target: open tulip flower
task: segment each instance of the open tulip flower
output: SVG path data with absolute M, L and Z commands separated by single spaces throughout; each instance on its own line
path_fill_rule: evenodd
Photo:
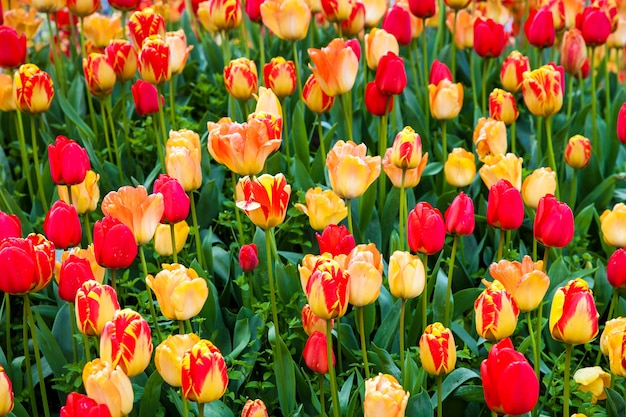
M 345 142 L 340 139 L 334 146 L 329 153 L 326 160 L 326 165 L 329 171 L 329 175 L 331 187 L 340 197 L 348 199 L 356 198 L 363 194 L 372 183 L 377 179 L 380 174 L 381 166 L 381 156 L 367 156 L 367 147 L 363 144 L 358 145 L 351 141 Z
M 163 264 L 163 270 L 154 276 L 149 275 L 146 279 L 147 284 L 155 294 L 161 310 L 165 317 L 172 320 L 187 320 L 197 315 L 203 307 L 208 295 L 208 288 L 205 280 L 199 277 L 195 271 L 179 264 Z
M 549 325 L 551 334 L 554 339 L 572 345 L 586 343 L 592 340 L 598 334 L 598 321 L 599 315 L 596 309 L 595 303 L 592 292 L 588 289 L 588 285 L 583 279 L 577 279 L 569 281 L 564 287 L 558 288 L 554 295 L 550 315 Z
M 287 207 L 291 193 L 291 186 L 287 183 L 283 174 L 279 174 L 272 176 L 267 173 L 256 178 L 251 178 L 247 176 L 240 179 L 236 187 L 237 201 L 237 207 L 243 210 L 255 225 L 265 230 L 270 229 L 282 223 L 286 215 Z
M 330 42 L 327 46 L 321 49 L 310 48 L 308 52 L 312 62 L 310 68 L 324 93 L 332 97 L 349 92 L 353 87 L 356 77 L 358 69 L 358 58 L 353 49 L 349 47 L 343 39 L 337 38 Z
M 306 37 L 311 19 L 311 9 L 305 0 L 266 0 L 261 3 L 260 10 L 263 24 L 277 36 L 282 39 L 292 41 L 297 41 Z

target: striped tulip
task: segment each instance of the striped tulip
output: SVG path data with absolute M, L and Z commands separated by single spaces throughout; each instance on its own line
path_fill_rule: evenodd
M 254 178 L 248 176 L 241 178 L 237 184 L 236 190 L 237 200 L 236 204 L 238 208 L 243 210 L 253 223 L 257 226 L 265 230 L 272 228 L 280 224 L 284 221 L 288 207 L 291 190 L 291 186 L 287 183 L 284 175 L 280 173 L 274 176 L 267 174 Z
M 561 110 L 563 103 L 563 82 L 562 73 L 550 65 L 544 65 L 538 69 L 531 71 L 525 72 L 523 76 L 522 90 L 524 101 L 528 109 L 533 115 L 543 117 L 548 117 L 557 113 Z
M 155 350 L 154 362 L 158 372 L 165 381 L 173 387 L 182 387 L 182 361 L 186 351 L 193 348 L 193 346 L 201 340 L 200 337 L 193 333 L 189 334 L 175 335 L 168 336 L 166 340 L 160 343 Z
M 111 414 L 111 417 L 121 417 L 127 415 L 131 412 L 133 407 L 134 395 L 131 382 L 129 378 L 119 366 L 115 367 L 105 360 L 98 358 L 86 364 L 83 369 L 82 378 L 85 389 L 88 397 L 93 399 L 99 404 L 106 404 Z
M 75 317 L 77 324 L 78 330 L 82 333 L 89 336 L 99 336 L 107 323 L 111 321 L 120 307 L 115 290 L 111 286 L 103 285 L 94 280 L 86 282 L 77 290 L 75 300 Z
M 515 330 L 519 313 L 519 308 L 509 292 L 504 287 L 499 281 L 495 281 L 481 293 L 474 303 L 476 328 L 477 333 L 482 337 L 491 341 L 497 341 L 511 336 Z
M 2 365 L 0 365 L 0 416 L 4 416 L 8 414 L 13 410 L 14 404 L 14 394 L 12 388 L 12 384 L 6 372 Z
M 249 59 L 241 57 L 230 61 L 228 65 L 224 69 L 223 73 L 225 86 L 229 94 L 234 98 L 241 101 L 248 101 L 258 89 L 258 75 L 255 62 Z
M 165 21 L 163 17 L 155 12 L 155 11 L 152 7 L 148 7 L 142 10 L 134 12 L 129 19 L 128 26 L 130 38 L 137 50 L 141 50 L 144 40 L 154 35 L 159 35 L 164 39 L 166 34 Z
M 249 399 L 245 404 L 242 412 L 241 417 L 268 417 L 268 414 L 266 406 L 262 400 L 258 399 L 253 400 Z
M 128 40 L 117 39 L 111 41 L 105 49 L 105 52 L 115 72 L 118 81 L 125 82 L 133 79 L 138 69 L 138 55 L 132 44 Z
M 326 333 L 326 320 L 320 318 L 313 313 L 309 304 L 305 304 L 302 310 L 302 325 L 305 332 L 309 337 L 312 334 L 316 331 Z M 331 320 L 331 329 L 333 326 L 334 322 L 335 321 Z
M 279 98 L 284 98 L 293 94 L 296 88 L 296 80 L 295 65 L 293 61 L 287 61 L 281 56 L 270 59 L 272 60 L 263 67 L 263 77 L 265 85 L 271 89 Z
M 504 122 L 506 125 L 510 125 L 516 121 L 519 116 L 519 111 L 518 111 L 515 98 L 513 94 L 504 90 L 496 88 L 489 94 L 489 109 L 490 117 L 496 120 Z
M 309 110 L 315 113 L 320 114 L 328 112 L 333 106 L 335 98 L 326 94 L 313 74 L 311 74 L 305 83 L 303 89 L 303 100 Z
M 199 277 L 195 270 L 186 268 L 185 266 L 178 264 L 162 264 L 163 269 L 154 277 L 150 274 L 146 279 L 147 285 L 155 294 L 160 308 L 164 316 L 171 320 L 187 320 L 197 315 L 201 310 L 208 296 L 208 288 L 205 280 Z
M 592 292 L 584 280 L 578 278 L 568 282 L 565 286 L 557 289 L 553 297 L 549 320 L 549 326 L 552 337 L 556 340 L 572 345 L 587 343 L 597 336 L 598 330 L 598 321 L 599 315 L 596 308 Z
M 341 268 L 340 264 L 332 259 L 325 257 L 321 257 L 314 267 L 311 274 L 306 283 L 306 294 L 313 313 L 324 320 L 328 320 L 341 317 L 345 314 L 348 306 L 349 293 L 350 289 L 349 284 L 349 274 Z
M 589 164 L 592 150 L 591 145 L 591 141 L 587 138 L 581 135 L 575 135 L 568 140 L 565 152 L 565 160 L 566 164 L 575 169 L 580 169 L 584 168 Z
M 197 11 L 198 19 L 204 28 L 210 32 L 229 31 L 239 26 L 242 21 L 242 11 L 240 0 L 207 0 L 199 3 Z
M 112 320 L 105 325 L 101 333 L 100 346 L 100 355 L 102 359 L 110 363 L 115 367 L 119 366 L 123 370 L 125 374 L 131 377 L 141 374 L 150 363 L 153 347 L 151 339 L 151 331 L 148 322 L 142 318 L 140 314 L 130 309 L 124 309 L 116 312 Z
M 522 76 L 525 72 L 530 70 L 529 58 L 525 56 L 520 52 L 514 49 L 507 57 L 502 64 L 500 75 L 500 81 L 504 89 L 512 93 L 516 93 L 520 91 L 524 77 Z
M 207 403 L 221 398 L 225 393 L 229 380 L 227 374 L 227 370 L 225 361 L 219 349 L 207 340 L 200 340 L 190 349 L 185 352 L 182 362 L 182 388 L 184 397 L 188 400 L 200 403 Z
M 456 363 L 456 348 L 454 338 L 450 329 L 444 327 L 442 323 L 437 322 L 427 326 L 419 342 L 420 352 L 420 356 L 423 368 L 431 375 L 438 376 L 447 374 L 453 371 Z
M 169 62 L 170 58 L 170 51 L 169 46 L 164 42 L 164 37 L 154 35 L 144 40 L 140 51 L 138 55 L 138 64 L 140 76 L 143 80 L 154 85 L 158 85 L 170 80 L 172 75 L 171 67 Z
M 48 110 L 54 96 L 54 91 L 53 82 L 49 74 L 43 71 L 33 64 L 24 64 L 14 73 L 13 91 L 15 102 L 18 110 L 25 113 L 34 114 L 38 114 Z

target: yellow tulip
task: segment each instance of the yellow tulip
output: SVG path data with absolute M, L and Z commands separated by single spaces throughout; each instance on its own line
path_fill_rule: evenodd
M 321 231 L 330 224 L 337 224 L 347 216 L 347 208 L 344 201 L 335 193 L 331 190 L 322 190 L 319 186 L 308 190 L 305 195 L 306 205 L 297 203 L 296 206 L 299 210 L 308 216 L 311 227 L 315 230 Z
M 82 379 L 88 397 L 93 399 L 99 404 L 106 404 L 110 412 L 112 417 L 121 417 L 130 413 L 133 407 L 134 395 L 131 383 L 129 378 L 119 366 L 113 367 L 110 363 L 98 358 L 88 363 L 83 367 Z
M 200 341 L 200 337 L 192 333 L 191 334 L 171 335 L 157 346 L 155 353 L 154 362 L 158 372 L 165 381 L 173 387 L 178 387 L 182 386 L 182 377 L 181 373 L 182 367 L 182 360 L 185 352 L 193 347 L 196 343 Z
M 491 118 L 483 118 L 485 117 L 479 119 L 474 131 L 473 139 L 479 159 L 484 162 L 487 155 L 504 155 L 507 150 L 507 136 L 505 123 Z
M 543 270 L 543 261 L 533 262 L 529 256 L 525 256 L 521 262 L 504 260 L 492 264 L 489 270 L 492 277 L 500 282 L 503 286 L 511 295 L 519 307 L 521 311 L 526 312 L 531 311 L 538 307 L 546 293 L 550 284 L 550 279 Z
M 505 155 L 490 155 L 485 158 L 485 164 L 479 169 L 479 174 L 485 185 L 488 189 L 502 179 L 506 179 L 516 188 L 520 191 L 522 183 L 521 179 L 523 159 L 512 153 L 508 153 Z
M 405 300 L 417 297 L 423 292 L 425 284 L 425 268 L 419 257 L 408 252 L 396 251 L 389 257 L 388 274 L 388 279 L 390 291 L 394 296 Z
M 599 400 L 606 399 L 607 395 L 606 394 L 605 387 L 610 387 L 611 375 L 598 366 L 586 367 L 577 370 L 573 376 L 573 379 L 579 384 L 578 389 L 583 392 L 591 392 L 592 396 L 591 400 L 591 404 L 595 404 Z
M 537 209 L 539 201 L 541 198 L 548 194 L 554 195 L 556 188 L 556 174 L 549 168 L 542 167 L 537 169 L 527 176 L 522 185 L 521 192 L 525 205 L 531 208 Z
M 474 154 L 462 148 L 454 148 L 452 152 L 448 155 L 447 159 L 444 165 L 444 172 L 447 183 L 458 188 L 467 186 L 472 182 L 476 175 L 476 166 Z
M 463 104 L 464 91 L 461 83 L 454 84 L 446 78 L 443 78 L 436 86 L 433 84 L 429 84 L 429 101 L 431 114 L 434 119 L 441 120 L 449 120 L 455 118 L 461 111 Z
M 172 256 L 173 252 L 172 251 L 171 225 L 162 223 L 157 226 L 154 238 L 154 248 L 157 253 L 162 256 Z M 174 225 L 174 229 L 176 238 L 176 253 L 179 253 L 183 248 L 188 237 L 190 228 L 186 221 L 179 222 Z
M 380 174 L 381 166 L 381 157 L 377 156 L 371 157 L 366 155 L 367 149 L 364 144 L 357 144 L 351 141 L 345 142 L 340 139 L 334 146 L 328 154 L 326 164 L 329 171 L 329 176 L 332 189 L 342 198 L 351 199 L 358 197 L 363 194 L 372 183 L 377 179 Z
M 613 210 L 605 210 L 600 218 L 601 222 L 601 229 L 605 243 L 612 246 L 619 247 L 626 247 L 626 205 L 623 203 L 617 203 L 613 208 Z

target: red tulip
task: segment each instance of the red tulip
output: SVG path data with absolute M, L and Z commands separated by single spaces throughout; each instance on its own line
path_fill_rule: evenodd
M 473 233 L 475 225 L 474 210 L 474 204 L 470 197 L 461 192 L 452 202 L 445 213 L 446 227 L 448 233 L 460 235 L 469 235 Z
M 381 93 L 389 95 L 397 95 L 402 93 L 407 84 L 407 77 L 403 58 L 399 57 L 394 52 L 389 52 L 380 59 L 376 74 L 375 82 L 378 89 Z
M 134 10 L 138 8 L 141 2 L 141 0 L 109 0 L 108 2 L 110 6 L 118 10 L 123 11 L 130 11 Z
M 82 229 L 79 217 L 75 207 L 69 205 L 62 200 L 58 200 L 52 206 L 46 215 L 43 226 L 44 232 L 50 241 L 54 243 L 57 248 L 66 249 L 80 244 L 82 237 Z
M 474 25 L 474 49 L 478 55 L 484 58 L 486 57 L 490 58 L 499 57 L 505 48 L 507 41 L 507 37 L 505 34 L 503 25 L 496 23 L 491 19 L 484 20 L 482 19 L 477 19 Z
M 131 90 L 137 112 L 140 116 L 145 116 L 159 112 L 158 96 L 159 96 L 157 88 L 153 85 L 142 80 L 138 80 L 132 85 Z M 161 102 L 161 106 L 163 106 L 165 101 L 163 95 L 160 96 Z
M 172 75 L 171 67 L 169 62 L 170 58 L 170 47 L 165 43 L 164 38 L 157 36 L 152 36 L 144 39 L 141 49 L 138 54 L 138 65 L 140 76 L 143 80 L 152 84 L 158 85 L 170 80 Z
M 409 12 L 396 4 L 394 4 L 388 11 L 382 23 L 382 28 L 393 35 L 397 40 L 400 45 L 410 45 L 412 38 L 410 16 Z
M 437 10 L 436 0 L 409 0 L 409 6 L 411 13 L 415 16 L 419 18 L 424 19 L 434 16 Z
M 317 233 L 316 234 L 321 254 L 328 252 L 333 256 L 341 255 L 340 254 L 348 255 L 356 245 L 354 238 L 345 226 L 341 225 L 342 226 L 331 224 L 324 229 L 321 235 Z
M 89 157 L 85 149 L 76 142 L 60 134 L 56 139 L 55 143 L 48 146 L 48 155 L 52 179 L 55 184 L 60 185 L 75 185 L 83 182 L 87 173 L 91 168 Z
M 524 205 L 520 191 L 515 188 L 509 181 L 502 179 L 490 188 L 489 193 L 487 209 L 487 221 L 490 226 L 504 230 L 514 230 L 520 227 L 524 218 Z
M 254 243 L 241 246 L 238 259 L 241 267 L 244 272 L 251 272 L 257 267 L 259 263 L 257 246 Z
M 345 41 L 345 46 L 349 47 L 354 52 L 356 56 L 358 61 L 360 61 L 361 55 L 361 45 L 359 40 L 352 38 L 354 39 L 349 39 Z
M 126 268 L 132 264 L 137 254 L 138 250 L 132 230 L 117 219 L 106 215 L 102 220 L 96 222 L 94 226 L 94 237 L 93 235 L 95 257 L 98 264 L 104 267 L 113 269 Z
M 245 3 L 245 9 L 250 21 L 260 23 L 262 20 L 260 9 L 261 4 L 263 4 L 264 0 L 247 0 Z
M 21 223 L 18 217 L 14 214 L 8 214 L 0 211 L 0 242 L 5 238 L 10 237 L 20 238 L 22 235 L 22 230 Z
M 58 277 L 58 292 L 61 299 L 68 302 L 74 302 L 78 289 L 87 281 L 95 279 L 90 264 L 89 260 L 71 254 L 61 265 Z
M 320 374 L 326 374 L 328 370 L 327 337 L 325 333 L 314 331 L 309 337 L 305 345 L 303 352 L 303 357 L 308 367 L 313 371 Z M 335 367 L 335 357 L 333 351 L 332 360 L 332 366 Z
M 554 44 L 555 38 L 555 31 L 552 13 L 549 9 L 543 7 L 536 11 L 532 10 L 524 26 L 524 30 L 528 40 L 533 46 L 540 48 L 550 47 Z
M 534 223 L 534 237 L 545 246 L 562 248 L 568 245 L 574 236 L 574 217 L 571 209 L 565 202 L 559 202 L 553 195 L 549 194 L 540 199 L 538 205 Z
M 60 413 L 60 417 L 111 417 L 111 414 L 106 404 L 99 404 L 94 400 L 85 395 L 73 392 L 68 395 L 65 406 L 61 407 Z
M 431 255 L 440 251 L 444 245 L 446 231 L 442 214 L 438 209 L 434 208 L 427 202 L 419 202 L 415 207 L 408 215 L 408 243 L 411 251 Z
M 626 289 L 626 252 L 623 248 L 619 248 L 611 255 L 607 263 L 606 271 L 608 280 L 611 285 L 616 288 L 621 289 Z
M 430 71 L 429 84 L 438 85 L 441 80 L 446 79 L 452 82 L 452 77 L 451 72 L 447 65 L 443 63 L 436 59 L 435 59 L 432 64 Z
M 0 26 L 0 44 L 4 46 L 0 50 L 0 67 L 9 68 L 15 68 L 25 63 L 27 56 L 27 40 L 25 34 L 18 35 L 17 31 L 11 27 L 2 25 L 4 26 Z
M 177 223 L 186 219 L 189 213 L 190 207 L 190 201 L 189 197 L 185 192 L 180 182 L 166 174 L 160 174 L 154 185 L 154 193 L 159 193 L 163 194 L 164 211 L 161 219 L 161 223 L 168 223 L 172 224 Z
M 118 81 L 126 82 L 133 79 L 137 71 L 138 63 L 138 56 L 136 51 L 133 46 L 128 40 L 117 39 L 111 41 L 109 45 L 105 48 L 105 52 L 112 66 Z
M 380 91 L 375 81 L 372 81 L 367 84 L 365 94 L 365 102 L 366 108 L 373 116 L 382 116 L 391 111 L 393 107 L 394 96 L 385 94 Z
M 0 276 L 0 291 L 14 295 L 37 292 L 44 288 L 50 283 L 54 269 L 55 250 L 53 243 L 49 241 L 42 235 L 30 234 L 25 239 L 9 237 L 0 242 L 0 271 L 4 271 Z
M 603 45 L 607 40 L 612 31 L 611 22 L 608 16 L 601 8 L 594 6 L 589 6 L 584 9 L 582 14 L 578 14 L 576 18 L 576 27 L 580 30 L 587 46 L 596 46 Z
M 626 102 L 621 107 L 617 119 L 617 136 L 621 143 L 626 144 Z
M 128 26 L 130 37 L 134 45 L 137 50 L 141 49 L 144 41 L 151 36 L 156 35 L 160 35 L 162 39 L 165 39 L 166 27 L 164 18 L 156 12 L 153 8 L 150 7 L 139 11 L 134 12 L 129 19 Z

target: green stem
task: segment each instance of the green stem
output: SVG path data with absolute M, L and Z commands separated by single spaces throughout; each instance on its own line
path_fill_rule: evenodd
M 169 224 L 170 234 L 171 238 L 172 250 L 173 261 L 174 263 L 178 263 L 177 255 L 176 236 L 175 228 L 175 224 Z
M 249 291 L 248 289 L 249 301 L 250 309 L 252 310 L 254 303 L 253 279 L 253 274 L 250 272 L 245 272 L 245 275 L 247 279 L 248 283 Z
M 470 49 L 469 54 L 470 77 L 471 79 L 472 96 L 474 107 L 475 108 L 479 108 L 477 93 L 475 76 L 474 59 L 474 53 Z
M 51 13 L 46 13 L 47 23 L 48 28 L 50 36 L 50 49 L 51 47 L 54 63 L 54 65 L 57 81 L 64 96 L 65 96 L 65 87 L 64 76 L 63 72 L 60 67 L 61 63 L 61 60 L 59 56 L 59 52 L 57 49 L 57 43 L 54 38 L 54 35 L 51 20 Z
M 449 268 L 448 273 L 448 278 L 446 292 L 446 299 L 444 319 L 445 323 L 445 327 L 450 327 L 451 318 L 450 315 L 450 302 L 453 273 L 454 265 L 458 243 L 459 237 L 458 235 L 454 235 L 453 244 L 452 248 Z
M 559 184 L 557 175 L 558 171 L 557 170 L 555 157 L 553 148 L 552 139 L 552 116 L 546 118 L 546 128 L 548 147 L 547 151 L 549 163 L 554 173 L 556 181 L 555 197 L 559 200 Z
M 529 310 L 526 314 L 526 319 L 529 335 L 531 342 L 533 354 L 533 361 L 535 365 L 539 363 L 540 359 L 539 356 L 539 352 L 536 341 L 531 320 L 531 313 Z M 535 366 L 535 371 L 538 371 L 539 367 Z M 536 373 L 538 381 L 540 376 Z M 534 409 L 532 414 L 535 414 Z
M 39 346 L 36 333 L 35 323 L 30 305 L 29 295 L 27 293 L 24 297 L 24 308 L 26 309 L 30 327 L 33 346 L 39 380 L 39 384 L 41 396 L 43 404 L 44 412 L 45 417 L 50 417 L 49 406 L 42 365 L 41 362 Z
M 266 230 L 265 242 L 266 244 L 266 254 L 268 273 L 268 278 L 270 290 L 270 297 L 272 312 L 273 321 L 276 337 L 279 338 L 280 336 L 277 308 L 276 298 L 275 293 L 275 289 L 273 265 L 272 252 L 272 247 L 271 243 L 273 239 L 273 228 Z
M 258 27 L 259 29 L 259 46 L 260 66 L 260 70 L 262 73 L 265 65 L 265 44 L 264 40 L 265 36 L 260 32 L 262 32 L 264 27 L 262 23 L 260 23 Z
M 172 74 L 172 76 L 168 84 L 169 84 L 169 91 L 170 111 L 170 124 L 172 127 L 176 126 L 175 111 L 175 74 Z
M 41 170 L 39 158 L 38 149 L 37 139 L 35 127 L 35 114 L 31 114 L 30 116 L 31 138 L 32 142 L 33 154 L 35 169 L 37 185 L 38 185 L 38 194 L 42 204 L 44 211 L 48 212 L 48 206 L 44 190 L 42 178 L 40 170 Z
M 180 395 L 182 404 L 183 412 L 183 417 L 188 417 L 188 403 L 184 395 L 183 390 L 184 389 L 180 388 Z M 198 406 L 202 408 L 201 404 Z
M 325 143 L 322 125 L 322 115 L 318 113 L 317 118 L 317 122 L 318 134 L 320 145 L 320 149 L 322 160 L 322 165 L 325 169 L 326 163 L 326 156 L 327 156 L 325 147 Z
M 198 417 L 204 417 L 204 403 L 198 403 Z
M 618 303 L 619 298 L 618 289 L 614 287 L 613 291 L 610 307 L 607 318 L 607 321 L 612 319 L 613 317 L 613 313 L 614 313 Z
M 568 98 L 567 111 L 567 115 L 566 120 L 571 120 L 571 116 L 573 105 L 573 86 L 574 76 L 569 75 L 569 77 L 567 89 Z M 569 133 L 569 128 L 568 131 Z
M 455 8 L 454 12 L 453 25 L 453 31 L 451 45 L 451 69 L 453 83 L 456 79 L 455 75 L 456 73 L 456 27 L 458 12 Z M 440 9 L 442 11 L 446 9 Z M 444 30 L 439 30 L 442 32 Z
M 426 330 L 427 324 L 427 315 L 428 293 L 428 254 L 424 254 L 423 261 L 425 272 L 425 282 L 424 289 L 422 293 L 422 332 Z
M 437 400 L 438 398 L 437 415 L 438 417 L 442 417 L 443 416 L 442 403 L 442 375 L 438 375 L 436 378 L 437 382 Z
M 126 82 L 122 82 L 121 85 L 122 114 L 123 118 L 123 128 L 125 148 L 128 165 L 132 166 L 131 160 L 132 156 L 131 157 L 130 143 L 128 135 L 129 126 L 127 112 L 127 95 Z M 127 13 L 123 12 L 123 16 Z
M 504 233 L 503 229 L 499 229 L 499 238 L 497 256 L 496 262 L 502 259 L 503 250 L 505 237 L 504 238 Z
M 29 389 L 28 388 L 28 392 L 30 399 L 31 411 L 34 417 L 38 417 L 38 409 L 35 397 L 35 392 L 34 385 L 32 377 L 30 354 L 28 340 L 28 321 L 28 315 L 27 310 L 29 310 L 29 305 L 28 307 L 25 300 L 23 314 L 23 323 L 22 321 L 23 335 L 24 361 L 25 363 L 27 380 Z M 23 297 L 28 298 L 28 294 Z
M 94 108 L 93 101 L 91 94 L 87 85 L 86 84 L 87 94 L 87 99 L 89 112 L 90 116 L 91 126 L 94 133 L 94 136 L 97 140 L 98 134 L 98 130 L 96 121 Z M 80 34 L 81 52 L 83 58 L 87 58 L 86 50 L 85 46 L 84 25 L 84 19 L 82 16 L 80 19 Z M 110 157 L 110 148 L 109 150 L 109 159 Z
M 537 331 L 535 335 L 536 339 L 536 344 L 538 353 L 537 354 L 536 360 L 534 364 L 534 370 L 537 377 L 540 382 L 541 380 L 540 374 L 541 352 L 541 338 L 543 318 L 543 301 L 539 305 L 537 312 Z
M 122 299 L 122 298 L 118 291 L 117 287 L 116 278 L 116 269 L 110 269 L 111 277 L 111 287 L 113 288 L 120 299 L 121 301 Z
M 74 363 L 78 363 L 78 349 L 76 339 L 77 329 L 75 317 L 75 312 L 74 303 L 68 303 L 69 307 L 69 313 L 70 319 L 69 319 L 71 326 L 71 335 L 72 343 L 73 359 Z
M 406 384 L 405 369 L 405 364 L 404 366 L 405 360 L 405 314 L 406 300 L 402 298 L 401 302 L 401 306 L 399 322 L 399 327 L 400 335 L 399 333 L 400 349 L 400 361 L 402 381 L 403 384 Z
M 352 128 L 352 120 L 349 115 L 346 100 L 346 94 L 340 94 L 339 99 L 340 103 L 345 120 L 346 132 L 347 141 L 353 141 Z
M 151 289 L 146 285 L 146 290 L 148 295 L 149 301 L 148 303 L 150 312 L 154 325 L 159 343 L 163 340 L 160 330 L 155 309 Z M 144 282 L 148 275 L 147 264 L 145 258 L 144 250 L 142 245 L 139 245 L 139 249 L 140 257 L 144 275 Z
M 488 62 L 489 62 L 487 58 L 483 58 L 483 63 L 482 86 L 482 113 L 484 117 L 488 116 L 487 112 L 486 103 L 487 88 L 488 68 Z
M 110 139 L 109 132 L 106 110 L 105 109 L 102 105 L 102 102 L 101 105 L 101 109 L 102 121 L 104 132 L 105 140 L 109 162 L 114 163 L 113 153 L 111 149 Z
M 406 169 L 403 169 L 402 172 L 400 192 L 399 222 L 400 236 L 402 243 L 402 250 L 407 252 L 408 248 L 408 235 L 406 231 L 408 227 L 407 224 L 407 211 L 406 192 L 405 183 L 406 173 Z
M 246 240 L 244 234 L 241 220 L 241 216 L 238 208 L 235 205 L 235 213 L 238 232 L 238 241 L 240 248 Z M 236 180 L 236 176 L 235 172 L 231 171 L 231 176 L 233 191 L 233 200 L 236 204 L 237 200 L 236 189 L 237 182 Z
M 423 33 L 420 35 L 422 39 L 422 59 L 423 63 L 424 83 L 425 90 L 424 97 L 424 101 L 422 107 L 424 113 L 424 117 L 426 125 L 426 132 L 429 132 L 430 117 L 429 106 L 429 93 L 428 87 L 429 83 L 428 58 L 428 53 L 426 33 L 426 19 L 422 19 L 423 27 Z M 437 39 L 443 32 L 443 30 L 437 32 Z
M 200 230 L 198 224 L 195 201 L 194 190 L 189 192 L 190 199 L 192 216 L 192 220 L 194 231 L 194 235 L 196 246 L 196 250 L 197 254 L 196 255 L 199 263 L 205 271 L 206 267 L 204 261 L 203 250 L 200 235 Z
M 570 186 L 570 206 L 574 211 L 576 202 L 577 187 L 577 183 L 578 169 L 574 169 L 573 175 Z
M 542 161 L 542 138 L 543 122 L 543 118 L 541 117 L 537 117 L 537 122 L 536 141 L 537 147 L 536 151 L 537 155 L 537 167 L 541 167 Z
M 591 87 L 592 91 L 591 98 L 591 104 L 592 132 L 592 146 L 594 146 L 597 151 L 598 160 L 602 160 L 602 144 L 598 142 L 597 137 L 597 125 L 596 116 L 597 112 L 596 93 L 596 83 L 595 64 L 595 60 L 594 47 L 591 47 L 590 65 L 591 79 Z
M 110 130 L 114 148 L 115 158 L 119 176 L 120 184 L 124 184 L 123 171 L 121 161 L 121 157 L 118 146 L 117 134 L 115 128 L 112 110 L 111 99 L 110 95 L 104 100 L 105 106 L 105 110 L 108 114 L 108 119 L 110 126 Z
M 338 368 L 340 371 L 343 369 L 342 362 L 342 346 L 341 341 L 340 322 L 340 318 L 336 318 L 335 320 L 335 324 L 337 331 L 336 335 L 337 343 L 337 360 Z
M 90 345 L 88 336 L 86 334 L 82 334 L 84 350 L 85 354 L 85 358 L 87 362 L 90 362 L 91 360 Z M 75 318 L 71 318 L 71 320 L 75 320 Z
M 85 232 L 87 236 L 88 243 L 90 246 L 93 242 L 92 234 L 89 217 L 89 212 L 85 212 L 83 215 L 83 220 L 84 224 Z
M 445 163 L 447 156 L 447 124 L 445 119 L 443 120 L 442 121 L 442 150 L 441 163 Z
M 280 102 L 281 108 L 283 109 L 283 113 L 285 116 L 283 119 L 283 127 L 282 131 L 284 136 L 283 141 L 284 145 L 285 143 L 285 148 L 286 156 L 288 164 L 291 162 L 291 157 L 290 146 L 289 135 L 288 118 L 286 114 L 286 107 L 284 104 L 284 99 L 281 99 Z
M 158 86 L 157 88 L 158 92 L 158 98 L 157 102 L 158 102 L 160 129 L 161 128 L 163 142 L 163 146 L 165 147 L 167 143 L 168 137 L 168 133 L 166 129 L 165 119 L 164 112 L 165 114 L 164 107 L 160 99 L 161 95 L 163 94 L 163 90 L 162 86 Z
M 358 311 L 359 328 L 361 348 L 362 352 L 363 363 L 365 374 L 366 379 L 370 379 L 370 373 L 368 359 L 367 354 L 367 350 L 365 336 L 365 332 L 363 312 L 363 307 L 355 307 Z M 329 366 L 332 364 L 329 362 Z
M 155 145 L 157 149 L 157 153 L 162 169 L 161 168 L 162 173 L 167 171 L 165 159 L 164 154 L 163 156 L 164 151 L 162 146 L 160 142 L 157 124 L 156 118 L 153 116 L 151 116 L 154 133 L 154 137 L 156 142 Z
M 301 100 L 303 95 L 303 89 L 301 81 L 300 69 L 299 58 L 298 54 L 297 41 L 292 41 L 292 46 L 295 69 L 297 86 L 298 90 L 298 95 L 299 93 L 298 99 Z
M 516 154 L 517 156 L 516 149 L 516 122 L 514 121 L 511 126 L 511 145 L 512 153 Z
M 326 416 L 325 403 L 324 386 L 325 388 L 325 379 L 324 374 L 320 373 L 318 376 L 320 388 L 319 387 L 320 397 L 320 413 L 321 417 L 325 417 Z
M 610 115 L 611 117 L 610 108 L 611 103 L 610 100 L 610 93 L 609 70 L 608 64 L 609 58 L 610 50 L 607 46 L 604 56 L 605 78 L 605 114 L 606 126 L 610 127 L 611 122 Z
M 408 46 L 408 50 L 411 70 L 413 81 L 415 85 L 416 90 L 416 94 L 419 86 L 419 81 L 417 71 L 420 67 L 417 64 L 415 60 L 414 52 L 413 51 L 415 43 L 415 39 L 412 39 L 410 45 Z
M 567 343 L 566 348 L 566 352 L 564 370 L 564 380 L 563 385 L 564 383 L 563 402 L 564 400 L 563 407 L 563 416 L 570 416 L 569 409 L 569 402 L 570 392 L 569 388 L 570 382 L 570 373 L 572 350 L 573 346 Z
M 351 201 L 350 199 L 346 199 L 347 214 L 348 224 L 348 229 L 350 233 L 350 234 L 354 236 L 353 224 L 352 219 L 351 205 Z
M 380 118 L 379 130 L 378 145 L 378 154 L 382 159 L 386 153 L 388 138 L 387 139 L 388 129 L 388 119 L 389 115 L 387 111 Z M 386 175 L 380 175 L 378 179 L 379 192 L 378 199 L 378 208 L 379 216 L 382 216 L 384 206 L 386 198 Z
M 35 197 L 34 190 L 32 181 L 30 173 L 30 169 L 28 161 L 27 151 L 25 141 L 25 136 L 22 118 L 22 113 L 18 110 L 16 110 L 16 124 L 22 164 L 22 168 L 23 174 L 26 178 L 30 198 L 34 203 Z
M 336 380 L 335 371 L 332 360 L 332 335 L 331 320 L 326 320 L 327 350 L 327 354 L 328 366 L 331 388 L 330 386 L 333 405 L 333 417 L 340 417 L 339 406 L 339 402 L 338 397 Z
M 11 319 L 10 312 L 11 312 L 10 307 L 10 298 L 8 293 L 4 293 L 5 317 L 5 323 L 6 327 L 5 330 L 6 350 L 6 354 L 7 364 L 12 364 L 12 354 L 11 333 L 11 322 L 10 324 Z

